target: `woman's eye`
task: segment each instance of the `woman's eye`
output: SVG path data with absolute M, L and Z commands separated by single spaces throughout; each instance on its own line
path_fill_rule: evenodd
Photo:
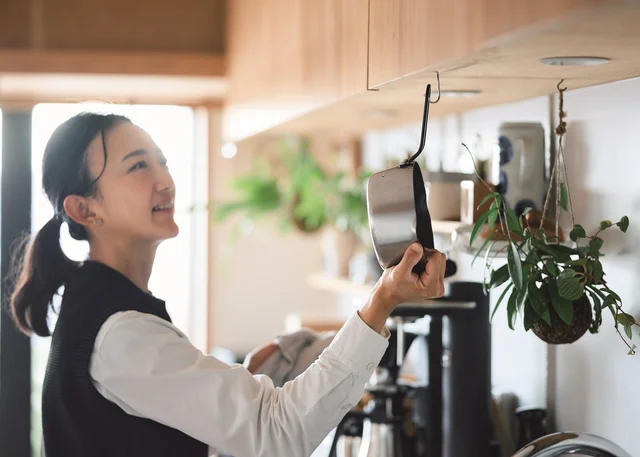
M 135 164 L 129 169 L 130 172 L 138 169 L 142 169 L 147 168 L 147 165 L 145 161 L 140 161 Z

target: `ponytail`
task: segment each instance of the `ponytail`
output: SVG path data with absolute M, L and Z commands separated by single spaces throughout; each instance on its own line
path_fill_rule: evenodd
M 128 118 L 115 114 L 81 113 L 67 120 L 55 129 L 44 150 L 42 182 L 44 192 L 52 205 L 56 216 L 46 223 L 32 240 L 28 237 L 22 240 L 12 257 L 12 264 L 9 276 L 9 289 L 13 291 L 8 300 L 11 314 L 18 328 L 27 335 L 34 333 L 41 336 L 51 336 L 47 320 L 53 297 L 79 264 L 66 257 L 60 246 L 60 230 L 63 220 L 67 222 L 70 234 L 74 239 L 88 241 L 88 234 L 86 228 L 69 218 L 64 209 L 64 201 L 70 194 L 88 197 L 97 195 L 97 181 L 104 171 L 107 161 L 107 151 L 105 145 L 105 134 L 113 127 L 124 122 L 131 122 Z M 103 168 L 97 177 L 92 176 L 88 166 L 87 152 L 90 143 L 101 134 L 105 158 Z
M 62 221 L 60 217 L 54 217 L 44 225 L 33 239 L 25 238 L 13 255 L 11 272 L 14 288 L 10 298 L 10 311 L 20 331 L 28 335 L 34 333 L 40 336 L 50 336 L 51 333 L 47 322 L 48 312 L 54 296 L 65 281 L 70 271 L 77 267 L 77 263 L 68 258 L 62 250 L 60 243 L 60 230 Z

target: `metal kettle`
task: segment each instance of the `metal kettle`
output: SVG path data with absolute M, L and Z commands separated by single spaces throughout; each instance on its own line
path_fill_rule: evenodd
M 369 227 L 375 253 L 381 267 L 385 269 L 398 264 L 409 246 L 418 241 L 424 248 L 434 249 L 434 237 L 430 214 L 428 209 L 425 184 L 420 166 L 414 161 L 423 151 L 425 144 L 429 107 L 430 103 L 435 103 L 440 100 L 430 101 L 431 87 L 430 83 L 426 89 L 420 146 L 417 152 L 398 166 L 374 174 L 368 179 L 366 192 Z M 414 268 L 414 272 L 421 273 L 427 264 L 425 255 Z
M 364 420 L 362 438 L 357 457 L 404 457 L 402 437 L 402 423 L 401 418 L 377 417 L 374 411 L 373 417 L 369 417 Z M 386 405 L 380 405 L 383 413 L 384 411 Z M 380 416 L 386 415 L 377 414 Z M 385 399 L 380 400 L 385 401 Z

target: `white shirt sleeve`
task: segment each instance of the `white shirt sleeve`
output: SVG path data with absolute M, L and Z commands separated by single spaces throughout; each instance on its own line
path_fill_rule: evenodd
M 277 389 L 267 376 L 253 375 L 242 365 L 225 363 L 196 349 L 184 334 L 169 322 L 152 315 L 129 311 L 113 315 L 103 325 L 96 339 L 90 366 L 90 374 L 98 391 L 106 398 L 120 406 L 126 413 L 150 419 L 179 430 L 208 445 L 212 451 L 240 457 L 264 456 L 293 457 L 309 456 L 341 419 L 362 397 L 365 385 L 388 346 L 388 330 L 383 336 L 370 328 L 355 312 L 318 359 L 304 373 Z

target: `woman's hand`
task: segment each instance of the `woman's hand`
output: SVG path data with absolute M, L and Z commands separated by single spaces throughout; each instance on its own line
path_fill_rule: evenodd
M 375 286 L 369 299 L 359 312 L 362 319 L 371 327 L 378 332 L 382 331 L 386 320 L 398 304 L 442 297 L 444 292 L 444 278 L 446 263 L 446 256 L 439 251 L 425 249 L 418 243 L 414 243 L 406 251 L 399 264 L 385 270 Z M 419 275 L 412 272 L 413 268 L 421 259 L 424 252 L 427 260 L 425 271 Z

